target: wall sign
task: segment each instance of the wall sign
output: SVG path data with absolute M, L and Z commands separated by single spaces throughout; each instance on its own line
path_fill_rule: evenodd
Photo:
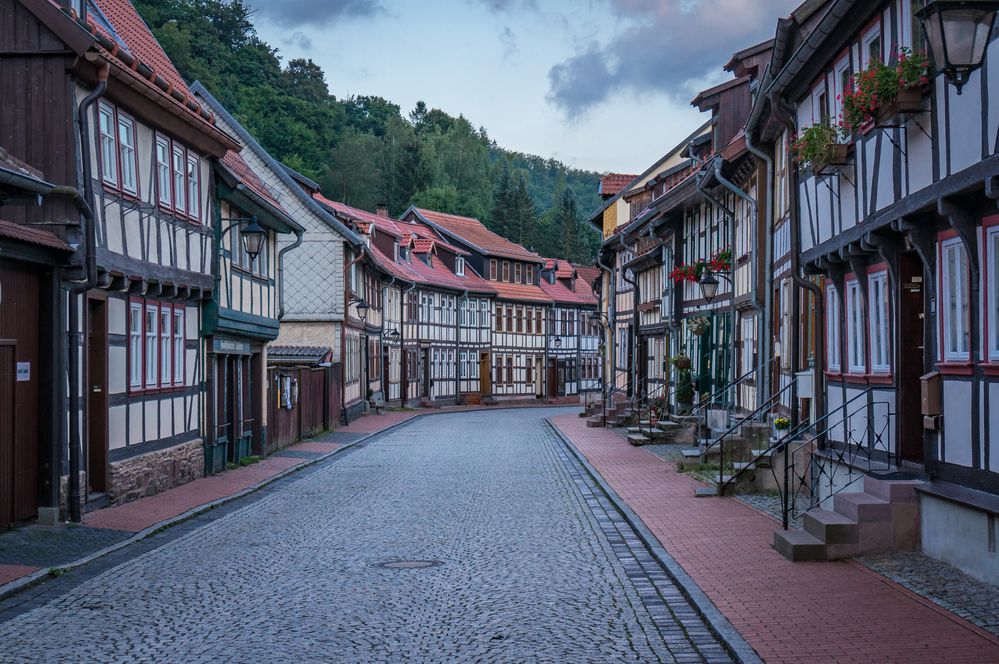
M 212 341 L 212 351 L 216 353 L 227 354 L 239 354 L 248 355 L 252 354 L 250 342 L 226 338 L 214 337 Z
M 31 362 L 17 362 L 16 367 L 16 382 L 28 382 L 31 378 Z

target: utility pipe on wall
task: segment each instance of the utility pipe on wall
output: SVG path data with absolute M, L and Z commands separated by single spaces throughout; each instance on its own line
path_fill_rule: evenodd
M 764 218 L 765 233 L 764 256 L 764 264 L 766 271 L 763 310 L 759 327 L 758 351 L 762 364 L 765 368 L 761 385 L 761 391 L 765 398 L 770 399 L 770 361 L 772 356 L 771 335 L 771 318 L 773 294 L 773 191 L 774 165 L 771 157 L 754 145 L 751 134 L 746 132 L 746 150 L 764 162 L 766 169 L 766 188 L 764 192 L 765 207 Z M 759 251 L 759 222 L 754 230 L 753 256 Z M 758 275 L 754 269 L 753 277 L 755 285 Z

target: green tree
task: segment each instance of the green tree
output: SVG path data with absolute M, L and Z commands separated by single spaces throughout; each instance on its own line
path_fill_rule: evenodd
M 573 262 L 579 262 L 583 260 L 580 242 L 580 226 L 577 206 L 575 196 L 571 188 L 566 188 L 564 191 L 555 214 L 553 217 L 551 230 L 553 234 L 552 245 L 557 248 L 560 257 Z
M 512 241 L 527 247 L 534 247 L 536 243 L 535 233 L 537 225 L 537 216 L 535 207 L 527 189 L 527 180 L 524 174 L 519 173 L 511 198 L 511 232 L 506 236 Z
M 325 174 L 320 180 L 320 184 L 327 197 L 362 209 L 373 210 L 382 200 L 382 179 L 378 161 L 378 153 L 381 148 L 381 142 L 373 135 L 361 133 L 353 129 L 348 129 L 342 136 L 338 144 L 331 152 L 330 160 Z
M 512 178 L 509 160 L 502 160 L 499 169 L 499 173 L 496 177 L 493 190 L 492 207 L 487 222 L 490 229 L 499 234 L 505 236 L 511 234 L 512 190 Z

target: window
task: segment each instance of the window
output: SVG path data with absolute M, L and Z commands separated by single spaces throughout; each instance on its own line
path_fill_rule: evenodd
M 855 279 L 847 283 L 847 324 L 848 360 L 850 373 L 864 373 L 866 368 L 864 340 L 866 336 L 863 318 L 863 300 L 860 285 Z
M 455 272 L 457 276 L 464 276 L 465 266 L 465 259 L 461 256 L 457 256 L 455 262 Z
M 147 388 L 157 386 L 159 381 L 158 344 L 158 306 L 147 304 L 145 311 L 145 384 Z
M 533 328 L 534 308 L 532 307 L 527 308 L 525 313 L 526 323 L 526 333 L 533 334 Z
M 969 356 L 969 338 L 970 328 L 968 287 L 969 273 L 967 256 L 960 239 L 953 239 L 941 245 L 942 261 L 941 293 L 942 297 L 944 360 L 967 360 Z
M 156 136 L 156 164 L 158 195 L 158 203 L 171 208 L 173 199 L 172 192 L 171 169 L 170 157 L 171 151 L 169 140 L 162 136 Z
M 172 348 L 173 348 L 172 335 L 173 322 L 172 309 L 169 307 L 162 307 L 159 309 L 160 323 L 159 329 L 160 339 L 160 368 L 161 384 L 169 385 L 172 381 L 173 375 Z
M 509 355 L 506 359 L 506 383 L 509 385 L 514 383 L 513 375 L 513 357 Z
M 138 194 L 137 181 L 136 141 L 134 121 L 129 117 L 119 113 L 117 125 L 121 171 L 121 182 L 122 190 L 133 195 Z
M 186 209 L 186 160 L 184 150 L 181 146 L 173 145 L 173 171 L 174 185 L 175 209 L 179 212 L 184 212 Z
M 990 280 L 987 287 L 988 297 L 988 328 L 990 332 L 988 343 L 989 359 L 994 360 L 999 360 L 999 289 L 999 250 L 999 227 L 991 227 L 987 234 L 987 272 Z
M 489 279 L 495 281 L 498 279 L 497 272 L 497 259 L 490 259 L 489 264 Z
M 835 116 L 834 121 L 838 122 L 842 119 L 843 105 L 843 97 L 847 90 L 852 89 L 849 57 L 846 57 L 836 64 L 835 69 L 834 82 L 836 86 L 835 93 L 835 103 L 834 112 Z M 847 140 L 845 136 L 842 140 Z
M 871 361 L 871 372 L 886 373 L 891 371 L 889 324 L 888 277 L 885 271 L 870 276 L 868 284 Z
M 184 384 L 185 380 L 184 372 L 185 364 L 185 340 L 186 336 L 185 323 L 185 311 L 180 304 L 173 309 L 174 324 L 173 329 L 173 341 L 174 345 L 173 360 L 174 365 L 173 370 L 173 384 L 179 386 Z
M 501 305 L 497 305 L 496 309 L 496 313 L 495 328 L 497 332 L 503 332 L 504 309 Z
M 188 206 L 188 214 L 195 219 L 200 219 L 200 172 L 199 161 L 196 156 L 188 154 L 187 161 Z
M 841 334 L 840 330 L 841 314 L 841 306 L 838 293 L 834 285 L 830 284 L 826 287 L 825 294 L 826 334 L 827 368 L 831 371 L 839 371 L 841 367 Z
M 910 5 L 909 22 L 909 28 L 911 32 L 911 45 L 913 53 L 928 53 L 928 48 L 925 33 L 917 14 L 926 5 L 926 0 L 911 0 L 909 4 Z
M 520 263 L 514 263 L 514 283 L 521 283 L 522 267 Z
M 532 285 L 534 284 L 534 266 L 529 264 L 525 266 L 526 274 L 526 278 L 525 283 Z
M 883 57 L 882 50 L 882 42 L 879 26 L 875 26 L 863 37 L 862 56 L 862 67 L 865 68 L 873 61 L 882 61 Z
M 141 359 L 143 355 L 143 308 L 141 303 L 134 302 L 129 304 L 129 359 L 130 367 L 129 372 L 131 389 L 142 389 L 142 371 L 143 367 Z
M 535 309 L 535 332 L 538 334 L 543 334 L 544 332 L 542 322 L 542 308 Z
M 503 261 L 502 266 L 502 280 L 506 282 L 510 282 L 510 265 L 509 261 Z
M 526 382 L 531 385 L 534 381 L 533 372 L 533 368 L 532 363 L 529 358 L 526 364 Z
M 755 337 L 756 321 L 755 316 L 747 316 L 742 319 L 741 324 L 742 347 L 741 354 L 741 375 L 749 374 L 755 368 Z M 652 370 L 657 373 L 658 369 Z
M 516 330 L 519 334 L 524 332 L 524 307 L 517 307 L 516 312 Z
M 118 166 L 117 143 L 116 139 L 114 109 L 107 103 L 101 102 L 98 109 L 100 142 L 100 163 L 102 180 L 107 184 L 114 186 L 118 186 Z
M 514 331 L 514 307 L 509 305 L 506 309 L 506 329 L 509 333 Z

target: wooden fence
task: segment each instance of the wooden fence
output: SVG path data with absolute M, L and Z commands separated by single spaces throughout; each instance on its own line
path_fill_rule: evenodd
M 328 367 L 273 367 L 268 369 L 268 405 L 269 411 L 267 453 L 333 428 L 340 420 L 340 364 L 334 364 Z

